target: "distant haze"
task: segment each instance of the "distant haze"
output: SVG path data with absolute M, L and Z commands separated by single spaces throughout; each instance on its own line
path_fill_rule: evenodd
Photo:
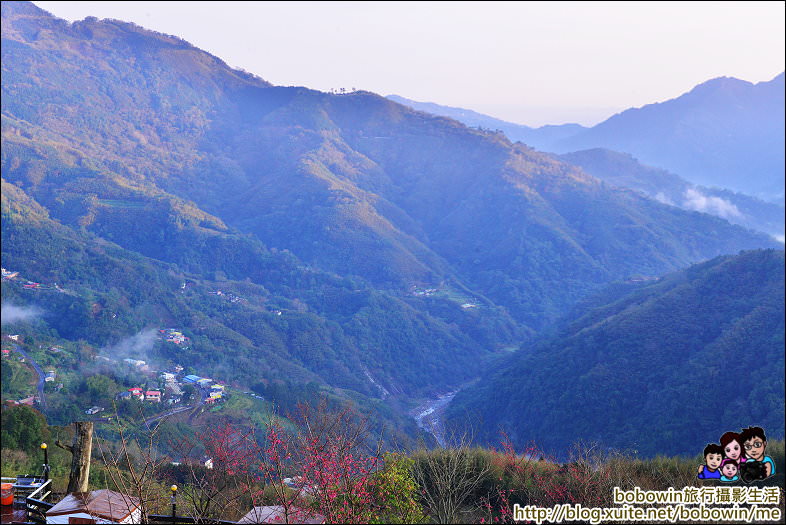
M 0 311 L 0 317 L 2 325 L 11 324 L 21 322 L 28 322 L 34 320 L 43 314 L 42 310 L 36 307 L 18 306 L 7 302 L 3 302 Z
M 510 121 L 534 126 L 570 122 L 593 125 L 619 110 L 673 98 L 712 77 L 732 76 L 753 82 L 771 79 L 784 69 L 784 3 L 780 2 L 592 2 L 499 2 L 418 3 L 398 2 L 61 2 L 39 1 L 38 6 L 70 21 L 90 16 L 120 19 L 181 38 L 277 85 L 300 85 L 324 91 L 338 87 L 370 90 L 383 95 L 395 93 L 412 99 L 468 108 Z
M 126 358 L 148 360 L 150 351 L 154 346 L 157 336 L 157 330 L 150 328 L 141 331 L 134 335 L 123 339 L 115 344 L 101 349 L 100 354 L 116 360 Z

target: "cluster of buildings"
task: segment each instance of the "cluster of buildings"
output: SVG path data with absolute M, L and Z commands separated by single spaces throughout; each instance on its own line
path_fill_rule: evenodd
M 211 403 L 223 397 L 225 386 L 218 384 L 214 384 L 210 386 L 210 390 L 208 398 L 207 397 L 206 402 Z
M 411 295 L 421 297 L 430 297 L 435 295 L 439 290 L 438 288 L 423 288 L 413 284 L 410 288 Z M 476 308 L 480 306 L 478 302 L 474 300 L 468 300 L 460 305 L 462 309 L 467 309 Z
M 207 292 L 212 295 L 220 296 L 228 300 L 233 303 L 238 303 L 236 302 L 244 301 L 244 299 L 230 292 L 224 292 L 221 290 L 217 290 L 214 292 Z
M 140 387 L 133 387 L 117 395 L 118 399 L 135 399 L 139 401 L 143 401 L 160 403 L 162 399 L 161 390 L 144 390 Z
M 1 267 L 3 281 L 4 280 L 22 282 L 22 286 L 24 289 L 43 290 L 57 290 L 61 292 L 66 292 L 61 288 L 55 282 L 54 285 L 49 285 L 24 279 L 20 277 L 18 271 L 11 271 Z
M 216 383 L 211 379 L 193 375 L 188 375 L 183 378 L 184 383 L 192 384 L 200 388 L 208 394 L 204 401 L 209 404 L 214 402 L 223 397 L 225 389 L 224 385 Z
M 412 286 L 411 291 L 412 295 L 417 296 L 433 296 L 438 290 L 435 288 L 421 288 L 416 286 Z
M 177 365 L 173 371 L 163 371 L 159 373 L 159 378 L 163 384 L 163 390 L 145 390 L 140 387 L 129 388 L 126 392 L 119 393 L 117 399 L 135 399 L 140 401 L 160 403 L 163 399 L 170 405 L 182 402 L 183 391 L 182 387 L 185 383 L 193 385 L 202 391 L 204 401 L 209 404 L 223 398 L 225 391 L 225 386 L 217 383 L 211 379 L 193 375 L 187 375 L 179 381 L 178 374 L 184 369 Z
M 17 275 L 18 276 L 19 272 L 14 272 L 7 270 L 4 268 L 2 268 L 2 278 L 8 280 L 14 279 Z
M 179 331 L 175 329 L 171 328 L 166 328 L 162 329 L 159 329 L 159 335 L 164 341 L 169 342 L 186 347 L 189 340 L 189 338 L 185 336 Z

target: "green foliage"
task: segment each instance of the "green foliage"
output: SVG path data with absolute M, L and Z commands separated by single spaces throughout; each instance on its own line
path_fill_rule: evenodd
M 84 388 L 92 403 L 97 403 L 107 398 L 107 397 L 111 398 L 118 392 L 119 387 L 115 381 L 103 374 L 97 374 L 86 378 L 84 382 Z
M 4 448 L 19 449 L 31 454 L 39 450 L 41 443 L 48 441 L 50 437 L 49 430 L 43 415 L 34 408 L 24 405 L 9 407 L 3 406 L 1 414 L 2 420 L 2 440 Z
M 578 503 L 586 506 L 613 506 L 612 489 L 666 490 L 705 485 L 704 481 L 696 479 L 696 467 L 704 461 L 699 453 L 686 457 L 660 455 L 651 459 L 643 459 L 636 454 L 603 451 L 599 446 L 574 445 L 565 461 L 557 462 L 533 445 L 520 454 L 508 446 L 502 451 L 480 447 L 424 450 L 384 454 L 384 468 L 375 473 L 369 486 L 369 500 L 374 502 L 369 521 L 373 523 L 423 523 L 441 519 L 437 507 L 429 508 L 422 506 L 426 493 L 449 496 L 459 490 L 466 492 L 466 497 L 453 509 L 462 522 L 501 521 L 508 520 L 513 503 L 549 506 L 564 503 Z M 69 444 L 73 436 L 71 428 L 49 427 L 42 415 L 28 406 L 2 407 L 0 418 L 2 425 L 2 472 L 5 477 L 40 472 L 41 458 L 40 443 L 45 440 L 50 445 L 49 456 L 56 491 L 65 490 L 71 454 L 51 445 L 54 438 Z M 183 495 L 200 488 L 195 483 L 212 474 L 229 480 L 233 475 L 244 476 L 239 472 L 209 471 L 200 465 L 163 465 L 155 470 L 147 486 L 153 495 L 166 495 L 168 484 L 177 483 Z M 240 515 L 251 505 L 279 504 L 279 487 L 254 483 L 243 487 L 251 496 L 242 500 Z M 90 480 L 91 488 L 107 487 L 123 490 L 113 485 L 118 476 L 127 476 L 129 465 L 122 462 L 113 479 L 95 448 Z M 194 442 L 193 426 L 183 421 L 157 431 L 153 445 L 163 447 L 163 441 Z M 130 465 L 141 466 L 145 457 L 136 441 L 147 434 L 142 428 L 127 423 L 126 431 Z M 768 438 L 767 453 L 780 466 L 786 461 L 784 440 Z M 110 443 L 110 428 L 98 428 L 95 440 L 101 440 L 103 452 L 117 452 L 119 444 Z M 762 482 L 766 486 L 783 486 L 784 470 L 778 468 L 778 474 Z M 253 455 L 232 467 L 257 469 L 259 457 Z M 187 448 L 191 457 L 201 457 L 205 449 L 198 447 L 194 449 Z M 216 419 L 210 423 L 210 428 L 220 428 L 222 422 Z M 292 448 L 288 450 L 295 455 L 303 451 Z M 295 493 L 284 488 L 291 497 Z M 217 462 L 216 469 L 225 467 Z M 200 515 L 206 518 L 221 517 Z
M 14 357 L 3 358 L 1 367 L 2 371 L 2 379 L 1 388 L 4 399 L 16 400 L 33 394 L 37 379 L 37 375 L 27 366 L 21 363 Z
M 414 460 L 400 453 L 388 453 L 383 458 L 385 468 L 376 474 L 373 482 L 374 500 L 384 510 L 372 518 L 371 523 L 419 523 L 424 521 L 425 517 L 418 501 L 418 487 L 412 472 Z
M 182 388 L 183 393 L 182 398 L 182 403 L 190 403 L 195 397 L 197 395 L 195 386 L 189 384 L 185 384 Z

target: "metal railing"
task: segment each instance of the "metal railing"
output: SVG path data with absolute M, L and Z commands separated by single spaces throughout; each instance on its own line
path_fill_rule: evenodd
M 46 523 L 46 512 L 55 505 L 44 500 L 52 494 L 51 488 L 52 484 L 52 479 L 48 479 L 25 498 L 25 504 L 27 511 L 29 521 Z
M 166 524 L 183 525 L 203 524 L 208 525 L 234 525 L 238 522 L 204 518 L 197 518 L 186 516 L 178 516 L 154 514 L 147 516 L 149 522 L 152 523 Z
M 32 492 L 28 495 L 26 499 L 31 499 L 35 498 L 38 499 L 43 500 L 51 494 L 52 479 L 48 479 Z M 46 491 L 43 489 L 47 489 Z

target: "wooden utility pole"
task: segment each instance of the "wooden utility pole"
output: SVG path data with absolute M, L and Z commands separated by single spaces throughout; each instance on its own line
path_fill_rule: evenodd
M 68 493 L 77 492 L 87 492 L 91 457 L 92 451 L 93 422 L 74 422 L 75 431 L 73 445 L 62 445 L 58 439 L 55 444 L 59 447 L 69 451 L 72 455 L 72 460 L 67 491 Z

